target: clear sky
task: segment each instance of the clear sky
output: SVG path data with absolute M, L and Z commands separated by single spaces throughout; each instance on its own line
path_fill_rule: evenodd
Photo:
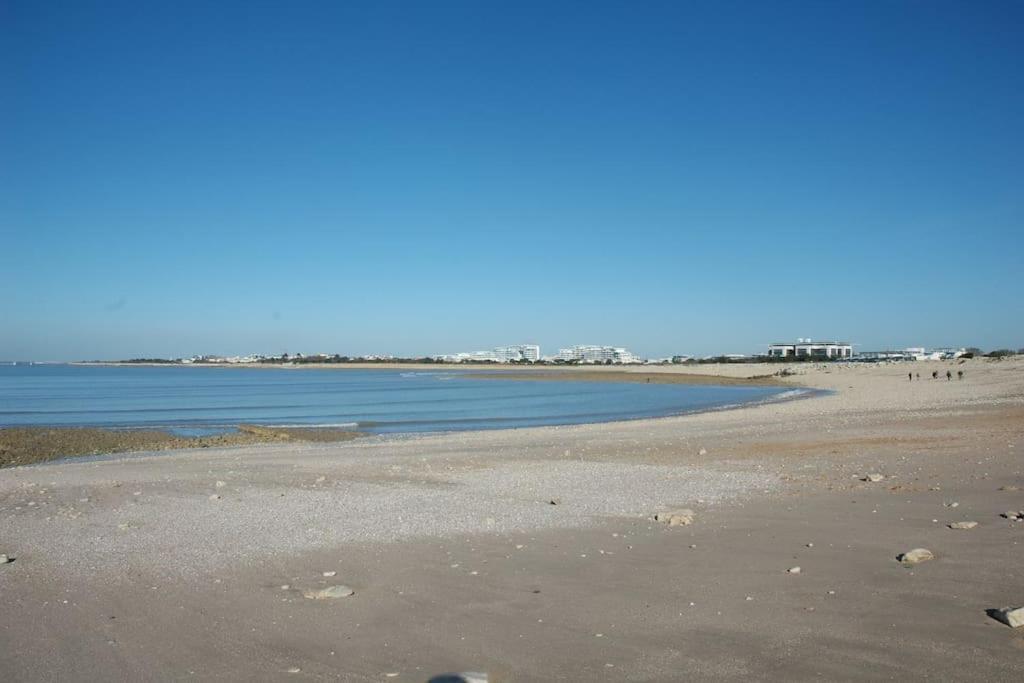
M 622 345 L 649 356 L 759 351 L 769 342 L 807 336 L 848 339 L 864 350 L 911 345 L 1024 346 L 1024 5 L 1020 2 L 337 2 L 62 2 L 0 1 L 0 358 L 65 359 L 259 352 L 432 354 L 535 341 L 547 353 L 574 342 Z

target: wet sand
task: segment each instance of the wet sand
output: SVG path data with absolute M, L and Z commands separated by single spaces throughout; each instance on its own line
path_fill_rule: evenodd
M 966 369 L 965 380 L 907 382 L 907 366 L 797 366 L 785 382 L 834 391 L 818 398 L 673 418 L 593 425 L 407 437 L 370 437 L 340 444 L 283 443 L 15 467 L 0 471 L 0 551 L 17 559 L 0 570 L 0 667 L 15 680 L 94 680 L 157 679 L 420 681 L 447 671 L 486 671 L 491 681 L 866 680 L 1014 680 L 1024 675 L 1024 634 L 994 621 L 985 609 L 1024 604 L 1024 523 L 1004 519 L 1000 512 L 1024 509 L 1024 362 L 975 360 L 952 368 Z M 693 525 L 667 528 L 651 515 L 676 506 L 695 510 Z M 301 593 L 336 583 L 351 585 L 356 594 L 336 600 L 308 600 Z M 894 557 L 916 546 L 933 550 L 935 560 L 904 568 Z M 951 530 L 947 523 L 977 520 L 972 530 Z M 916 363 L 923 376 L 948 364 Z M 739 372 L 739 366 L 720 366 L 715 374 Z

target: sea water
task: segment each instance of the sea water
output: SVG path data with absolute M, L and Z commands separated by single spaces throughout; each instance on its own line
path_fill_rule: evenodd
M 791 394 L 793 390 L 771 387 L 665 384 L 485 378 L 472 371 L 423 371 L 343 369 L 125 366 L 92 366 L 49 364 L 0 365 L 0 427 L 32 425 L 167 429 L 180 434 L 199 435 L 233 430 L 240 423 L 279 426 L 350 428 L 375 433 L 455 431 L 590 423 L 681 414 L 768 400 Z

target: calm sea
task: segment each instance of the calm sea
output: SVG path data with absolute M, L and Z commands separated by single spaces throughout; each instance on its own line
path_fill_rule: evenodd
M 239 422 L 275 426 L 327 426 L 353 428 L 376 433 L 453 431 L 588 423 L 669 415 L 713 409 L 776 397 L 788 390 L 776 388 L 514 380 L 468 378 L 465 372 L 440 371 L 265 369 L 182 367 L 117 367 L 9 364 L 0 366 L 0 426 L 31 425 L 163 428 L 184 434 L 207 434 L 233 429 Z

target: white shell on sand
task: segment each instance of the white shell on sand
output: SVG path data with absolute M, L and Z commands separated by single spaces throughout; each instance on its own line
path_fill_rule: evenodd
M 306 590 L 303 594 L 305 598 L 318 600 L 327 599 L 332 599 L 348 597 L 354 594 L 354 590 L 347 586 L 343 585 L 335 585 L 320 589 L 312 589 Z

